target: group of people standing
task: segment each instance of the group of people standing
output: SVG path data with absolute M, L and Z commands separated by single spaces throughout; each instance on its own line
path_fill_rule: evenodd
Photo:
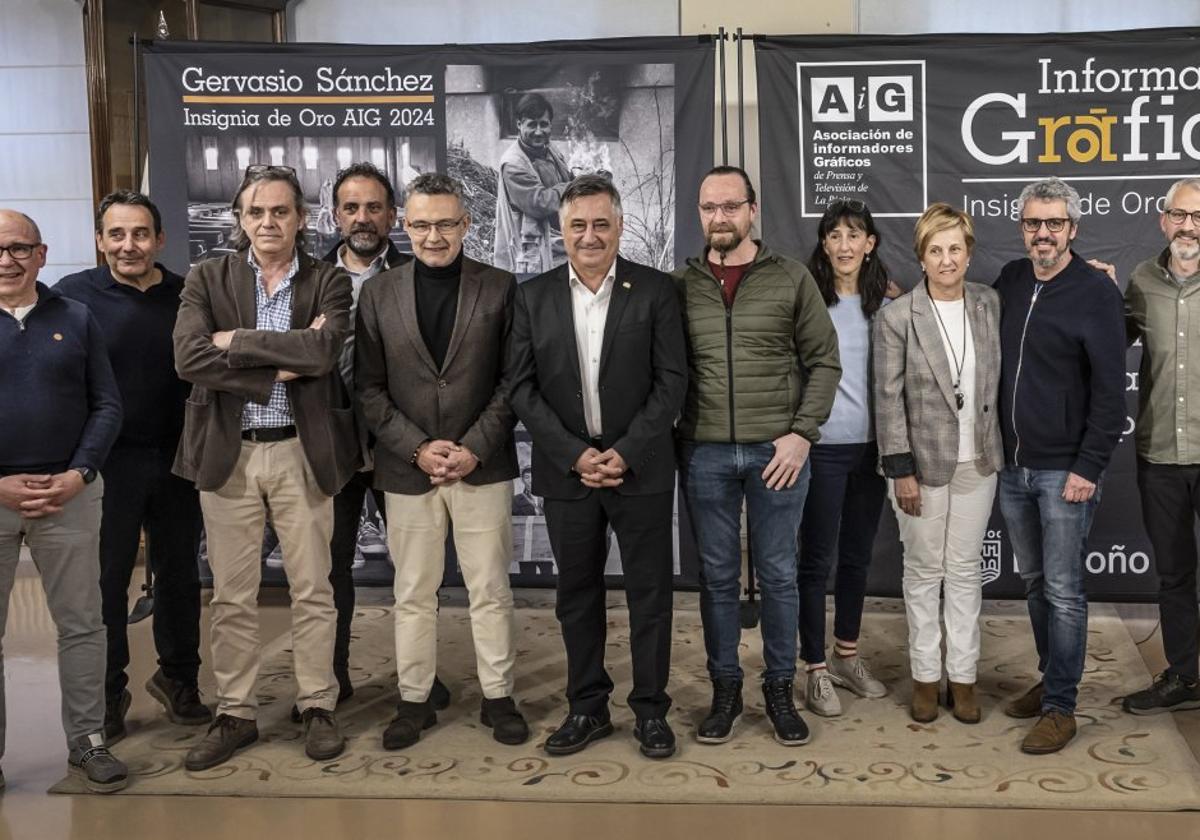
M 467 590 L 482 720 L 501 744 L 523 744 L 531 733 L 514 693 L 517 638 L 509 579 L 516 421 L 533 437 L 533 492 L 541 498 L 558 571 L 556 612 L 566 650 L 568 714 L 542 745 L 550 755 L 570 755 L 611 734 L 604 569 L 611 532 L 619 545 L 629 610 L 634 736 L 644 756 L 664 759 L 677 751 L 667 690 L 672 640 L 672 516 L 677 474 L 700 550 L 701 610 L 713 702 L 695 733 L 699 743 L 727 742 L 743 710 L 739 609 L 743 508 L 762 601 L 763 699 L 775 740 L 790 747 L 810 740 L 793 692 L 798 659 L 806 664 L 805 706 L 817 715 L 841 714 L 835 685 L 872 699 L 888 693 L 858 651 L 868 564 L 884 498 L 891 498 L 901 530 L 915 720 L 936 718 L 943 670 L 955 718 L 977 722 L 981 545 L 996 488 L 1029 598 L 1042 681 L 1004 709 L 1010 716 L 1039 718 L 1021 748 L 1050 753 L 1069 743 L 1086 641 L 1083 551 L 1107 462 L 1123 428 L 1125 314 L 1110 267 L 1086 262 L 1070 249 L 1080 221 L 1079 195 L 1056 178 L 1030 184 L 1020 198 L 1026 258 L 1008 264 L 993 288 L 964 281 L 975 237 L 968 215 L 939 203 L 919 219 L 913 241 L 923 280 L 902 297 L 878 257 L 880 236 L 864 203 L 838 200 L 827 207 L 809 268 L 751 237 L 759 206 L 750 178 L 738 167 L 714 167 L 698 186 L 705 251 L 671 275 L 620 258 L 622 199 L 608 176 L 580 175 L 560 190 L 557 213 L 566 262 L 527 281 L 466 257 L 461 246 L 472 222 L 457 180 L 429 173 L 410 182 L 401 209 L 414 254 L 401 255 L 389 238 L 400 209 L 387 174 L 364 162 L 339 172 L 332 193 L 341 242 L 320 261 L 304 252 L 304 192 L 290 167 L 250 165 L 233 200 L 238 250 L 176 276 L 154 259 L 166 241 L 157 207 L 128 190 L 105 197 L 96 214 L 96 240 L 106 265 L 47 286 L 36 281 L 48 250 L 33 219 L 5 209 L 0 216 L 0 585 L 1 627 L 22 542 L 32 551 L 57 628 L 69 770 L 98 792 L 124 788 L 128 770 L 107 748 L 124 734 L 129 705 L 126 596 L 142 527 L 155 576 L 154 636 L 160 667 L 145 686 L 175 724 L 208 726 L 184 758 L 191 772 L 215 767 L 258 740 L 256 682 L 260 660 L 257 612 L 262 534 L 268 514 L 280 541 L 291 601 L 296 720 L 310 760 L 330 761 L 346 749 L 335 707 L 354 693 L 350 670 L 354 538 L 366 492 L 380 500 L 393 561 L 398 709 L 381 736 L 386 750 L 412 746 L 452 701 L 437 673 L 437 596 L 450 534 Z M 1196 646 L 1195 459 L 1187 445 L 1190 293 L 1200 286 L 1200 181 L 1173 186 L 1161 219 L 1169 248 L 1137 269 L 1125 298 L 1130 334 L 1144 338 L 1143 423 L 1138 425 L 1139 480 L 1161 572 L 1169 671 L 1124 703 L 1131 713 L 1200 707 Z M 194 556 L 202 521 L 213 575 L 211 657 L 217 693 L 215 716 L 198 695 L 200 588 Z M 835 566 L 833 653 L 826 657 L 825 587 Z

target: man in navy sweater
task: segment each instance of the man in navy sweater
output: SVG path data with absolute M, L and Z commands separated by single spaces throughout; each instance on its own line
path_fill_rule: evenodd
M 103 734 L 104 633 L 98 575 L 98 548 L 103 485 L 98 472 L 121 428 L 121 401 L 99 328 L 85 305 L 65 298 L 36 280 L 48 252 L 35 222 L 17 211 L 0 209 L 0 400 L 0 590 L 0 635 L 3 631 L 22 543 L 28 546 L 39 573 L 57 633 L 63 723 L 69 745 L 68 770 L 96 792 L 110 792 L 126 786 L 126 767 L 107 751 Z M 5 729 L 3 663 L 0 657 L 0 752 Z
M 106 265 L 63 278 L 55 287 L 61 294 L 86 304 L 100 325 L 124 406 L 124 420 L 117 441 L 101 469 L 106 483 L 100 542 L 100 579 L 107 640 L 107 662 L 105 686 L 105 737 L 110 745 L 126 735 L 125 716 L 131 702 L 126 671 L 130 657 L 127 633 L 128 590 L 138 550 L 141 529 L 145 528 L 147 561 L 155 573 L 153 632 L 159 667 L 146 684 L 147 691 L 165 706 L 169 718 L 176 724 L 201 725 L 211 722 L 211 711 L 200 702 L 197 686 L 200 633 L 200 583 L 196 557 L 200 531 L 199 498 L 193 484 L 170 473 L 178 443 L 189 386 L 176 375 L 172 338 L 184 280 L 154 260 L 165 243 L 159 210 L 145 195 L 121 189 L 102 199 L 96 217 L 96 242 Z
M 1026 591 L 1043 680 L 1005 707 L 1006 715 L 1039 720 L 1020 745 L 1024 753 L 1041 754 L 1059 751 L 1075 736 L 1075 704 L 1086 652 L 1087 600 L 1084 585 L 1086 540 L 1100 496 L 1103 473 L 1125 425 L 1123 300 L 1114 282 L 1095 264 L 1084 260 L 1071 250 L 1081 216 L 1079 195 L 1074 188 L 1054 177 L 1026 185 L 1019 199 L 1022 210 L 1020 224 L 1028 257 L 1006 264 L 995 284 L 1003 303 L 1001 323 L 1002 377 L 1000 405 L 1006 464 L 1000 480 L 999 502 Z

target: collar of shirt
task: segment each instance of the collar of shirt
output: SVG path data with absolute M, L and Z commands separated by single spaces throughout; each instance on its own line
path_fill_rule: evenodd
M 283 281 L 276 287 L 275 294 L 277 294 L 290 286 L 292 280 L 299 270 L 299 266 L 298 251 L 293 253 L 292 260 L 287 273 Z M 262 283 L 262 270 L 256 259 L 254 252 L 253 247 L 247 248 L 247 262 L 255 274 L 256 288 L 261 289 L 265 292 Z
M 568 262 L 569 285 L 572 290 L 579 293 L 586 293 L 591 299 L 600 300 L 610 295 L 615 282 L 615 272 L 616 260 L 608 269 L 599 289 L 594 293 L 585 285 L 572 265 Z
M 336 266 L 345 270 L 353 277 L 360 274 L 372 276 L 389 268 L 387 261 L 388 244 L 386 240 L 380 252 L 374 257 L 366 269 L 358 272 L 348 266 L 344 260 L 344 256 L 348 245 L 344 244 L 338 251 Z

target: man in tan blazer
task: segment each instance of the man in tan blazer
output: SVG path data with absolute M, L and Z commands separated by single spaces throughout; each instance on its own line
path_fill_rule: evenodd
M 186 280 L 173 338 L 179 376 L 193 384 L 174 470 L 199 488 L 214 584 L 211 658 L 217 683 L 218 714 L 206 737 L 188 752 L 184 766 L 193 771 L 218 765 L 257 739 L 255 683 L 259 664 L 257 614 L 261 539 L 268 509 L 281 543 L 292 604 L 292 630 L 298 707 L 304 721 L 307 756 L 324 761 L 341 754 L 345 744 L 333 715 L 338 689 L 332 669 L 336 616 L 329 579 L 332 499 L 361 463 L 351 402 L 335 365 L 349 325 L 351 283 L 345 271 L 310 259 L 298 246 L 305 217 L 303 192 L 290 167 L 250 166 L 233 201 L 239 252 L 194 266 Z
M 356 322 L 355 390 L 369 429 L 376 436 L 374 486 L 385 491 L 389 548 L 395 567 L 395 623 L 398 679 L 401 702 L 382 739 L 385 749 L 400 749 L 415 743 L 423 730 L 437 723 L 430 696 L 436 673 L 437 590 L 443 578 L 445 537 L 451 523 L 458 561 L 469 594 L 472 631 L 482 692 L 481 720 L 501 743 L 518 744 L 528 739 L 528 728 L 513 700 L 514 631 L 513 602 L 508 577 L 512 551 L 512 480 L 518 473 L 513 433 L 514 419 L 502 374 L 516 286 L 513 275 L 464 257 L 461 246 L 470 223 L 460 183 L 444 175 L 426 174 L 409 183 L 404 217 L 416 259 L 366 280 L 360 294 Z

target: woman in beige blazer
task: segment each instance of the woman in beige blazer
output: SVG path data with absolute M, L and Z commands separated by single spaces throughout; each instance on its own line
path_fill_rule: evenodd
M 988 286 L 964 281 L 975 237 L 969 215 L 940 202 L 929 207 L 915 225 L 915 251 L 923 270 L 922 283 L 879 313 L 874 326 L 874 391 L 878 448 L 904 547 L 903 588 L 908 622 L 913 691 L 910 709 L 914 721 L 929 722 L 937 718 L 939 687 L 942 675 L 940 590 L 945 592 L 946 673 L 949 681 L 947 702 L 961 722 L 976 723 L 982 717 L 974 689 L 980 644 L 978 620 L 981 603 L 981 551 L 1003 455 L 997 413 L 1000 364 L 998 295 Z

